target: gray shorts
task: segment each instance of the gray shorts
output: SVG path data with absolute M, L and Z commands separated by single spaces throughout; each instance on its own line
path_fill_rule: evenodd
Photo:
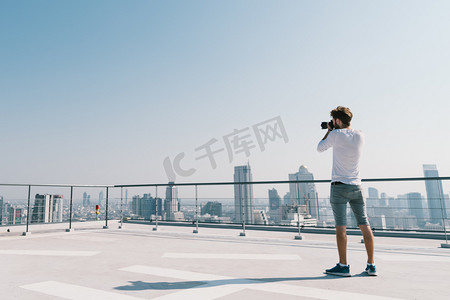
M 346 226 L 347 216 L 346 212 L 347 210 L 347 203 L 349 203 L 352 210 L 357 221 L 358 225 L 369 225 L 366 208 L 365 201 L 362 192 L 361 186 L 357 185 L 339 184 L 333 185 L 332 183 L 331 187 L 330 196 L 331 208 L 332 206 L 336 226 Z

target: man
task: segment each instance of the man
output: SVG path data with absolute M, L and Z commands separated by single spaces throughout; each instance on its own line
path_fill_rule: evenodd
M 328 125 L 328 130 L 324 137 L 318 144 L 317 151 L 322 152 L 332 147 L 333 149 L 333 161 L 330 200 L 335 221 L 337 246 L 339 255 L 339 262 L 332 269 L 327 269 L 325 273 L 340 276 L 350 276 L 350 267 L 347 262 L 347 250 L 346 217 L 347 203 L 349 203 L 363 236 L 368 258 L 365 271 L 368 275 L 377 276 L 376 268 L 374 262 L 374 238 L 368 220 L 366 210 L 365 201 L 362 194 L 359 164 L 364 138 L 360 131 L 352 129 L 350 125 L 353 115 L 348 107 L 339 106 L 330 112 L 333 126 Z

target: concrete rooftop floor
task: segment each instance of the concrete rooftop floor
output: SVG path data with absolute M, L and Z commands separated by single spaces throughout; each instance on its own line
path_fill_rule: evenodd
M 7 227 L 0 227 L 0 257 L 2 257 L 0 271 L 0 299 L 125 299 L 342 299 L 450 299 L 450 249 L 439 248 L 442 241 L 407 238 L 376 237 L 376 263 L 380 276 L 370 277 L 364 274 L 366 255 L 360 236 L 349 236 L 348 255 L 352 277 L 344 278 L 322 274 L 325 269 L 334 266 L 337 261 L 337 253 L 334 235 L 314 234 L 303 234 L 303 240 L 294 240 L 295 233 L 246 230 L 246 237 L 239 236 L 240 230 L 233 229 L 199 228 L 199 234 L 193 234 L 193 226 L 177 227 L 160 225 L 157 231 L 152 231 L 154 226 L 127 223 L 119 230 L 117 221 L 109 221 L 109 229 L 102 229 L 104 223 L 92 222 L 74 224 L 74 232 L 63 232 L 68 224 L 50 225 L 34 225 L 29 228 L 34 232 L 27 236 L 19 236 L 24 227 L 13 227 L 9 233 L 5 233 Z

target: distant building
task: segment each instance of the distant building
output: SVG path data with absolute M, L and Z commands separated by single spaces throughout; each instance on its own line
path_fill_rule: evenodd
M 41 223 L 62 222 L 63 210 L 63 195 L 53 195 L 47 194 L 43 195 L 35 194 L 35 201 L 32 213 L 31 223 Z
M 264 210 L 254 210 L 253 213 L 254 224 L 263 225 L 268 225 L 268 219 L 266 214 Z
M 280 225 L 289 226 L 317 226 L 317 219 L 313 218 L 309 218 L 306 211 L 306 206 L 300 206 L 296 205 L 283 205 L 281 208 L 281 218 Z
M 366 200 L 367 206 L 368 207 L 375 207 L 379 205 L 379 194 L 377 189 L 372 187 L 369 187 L 368 190 L 368 196 Z
M 414 216 L 416 217 L 418 225 L 421 227 L 425 226 L 424 206 L 423 204 L 424 200 L 421 194 L 416 192 L 412 192 L 407 194 L 408 207 L 409 211 L 409 215 Z
M 98 203 L 101 207 L 103 201 L 104 195 L 103 191 L 100 191 L 99 194 L 99 199 Z
M 162 198 L 153 198 L 150 193 L 147 194 L 145 194 L 141 197 L 137 195 L 132 197 L 130 204 L 130 209 L 132 214 L 136 215 L 145 219 L 151 219 L 156 218 L 156 215 L 161 216 L 162 214 Z M 158 209 L 158 214 L 156 213 Z
M 268 190 L 269 198 L 269 210 L 278 210 L 280 207 L 281 199 L 276 189 L 274 188 L 270 190 Z
M 277 190 L 274 188 L 270 190 L 268 190 L 269 200 L 269 209 L 268 216 L 270 219 L 270 223 L 273 224 L 278 224 L 281 220 L 281 205 L 282 207 L 281 199 L 279 195 Z
M 178 197 L 178 190 L 176 186 L 175 186 L 170 185 L 166 187 L 166 197 L 164 201 L 164 205 L 165 217 L 166 220 L 171 220 L 180 219 L 180 214 L 174 214 L 180 211 L 180 205 Z M 173 183 L 175 182 L 169 182 L 169 184 Z
M 430 222 L 434 224 L 443 224 L 443 219 L 446 219 L 447 217 L 443 191 L 442 184 L 442 180 L 425 180 L 428 206 L 430 217 Z M 423 164 L 424 177 L 439 177 L 439 174 L 436 165 L 432 164 Z
M 90 195 L 88 195 L 85 191 L 83 194 L 83 207 L 89 207 L 90 205 Z
M 234 184 L 235 212 L 235 222 L 240 223 L 244 222 L 250 224 L 252 224 L 254 220 L 253 215 L 253 184 Z M 249 164 L 242 166 L 235 166 L 234 177 L 234 183 L 245 182 L 252 182 L 252 178 L 251 169 Z
M 307 209 L 308 214 L 313 218 L 319 219 L 319 215 L 318 196 L 314 182 L 301 182 L 297 183 L 289 183 L 289 191 L 292 204 L 305 205 Z M 306 166 L 302 165 L 297 173 L 289 174 L 289 181 L 308 180 L 314 180 L 313 174 L 309 172 Z
M 6 202 L 3 203 L 2 215 L 3 215 L 2 219 L 2 223 L 5 224 L 9 224 L 9 209 L 12 205 L 10 204 L 12 203 Z
M 367 206 L 367 212 L 370 220 L 370 224 L 372 228 L 379 229 L 387 229 L 387 221 L 386 223 L 387 218 L 392 218 L 392 210 L 388 204 L 387 198 L 385 193 L 381 193 L 381 198 L 377 189 L 369 186 L 368 191 L 368 196 L 366 200 Z M 354 220 L 354 221 L 356 225 L 356 220 Z
M 9 209 L 9 215 L 8 220 L 10 221 L 7 223 L 13 225 L 18 224 L 22 224 L 22 220 L 23 208 L 19 208 L 12 206 L 10 206 Z
M 290 205 L 292 204 L 291 201 L 290 193 L 288 191 L 283 197 L 283 204 L 286 205 Z
M 390 206 L 389 200 L 388 199 L 386 193 L 381 193 L 379 201 L 380 205 L 385 206 Z
M 201 215 L 205 215 L 208 214 L 211 216 L 215 216 L 222 217 L 222 205 L 220 202 L 214 201 L 215 202 L 210 201 L 201 206 Z

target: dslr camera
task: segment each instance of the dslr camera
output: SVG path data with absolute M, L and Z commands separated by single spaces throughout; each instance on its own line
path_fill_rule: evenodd
M 328 121 L 330 122 L 322 122 L 321 124 L 321 128 L 324 129 L 328 129 L 328 126 L 326 125 L 329 125 L 331 129 L 334 129 L 334 125 L 332 121 Z

